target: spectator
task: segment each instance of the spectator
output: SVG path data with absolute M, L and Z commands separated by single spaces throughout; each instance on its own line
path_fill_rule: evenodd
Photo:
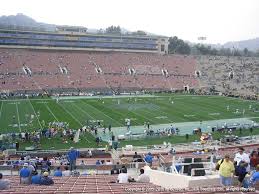
M 136 181 L 138 182 L 145 183 L 149 183 L 150 181 L 150 179 L 148 175 L 144 174 L 144 169 L 140 169 L 140 174 L 137 179 Z
M 217 164 L 218 166 L 219 164 L 219 168 L 220 180 L 222 186 L 231 186 L 232 184 L 232 172 L 233 174 L 235 170 L 234 165 L 230 160 L 230 159 L 229 155 L 225 155 L 224 159 L 219 160 Z
M 53 182 L 52 178 L 48 177 L 49 173 L 48 172 L 44 172 L 43 175 L 43 176 L 40 181 L 40 184 L 43 185 L 50 185 L 54 184 L 54 180 Z
M 259 165 L 257 165 L 256 168 L 256 172 L 252 174 L 251 178 L 250 179 L 250 184 L 253 185 L 259 182 Z
M 69 166 L 65 166 L 65 171 L 62 172 L 62 175 L 65 176 L 71 176 L 71 172 L 68 167 Z
M 81 166 L 85 166 L 86 165 L 84 160 L 81 160 L 80 165 Z
M 39 175 L 37 171 L 35 171 L 31 179 L 31 183 L 34 184 L 40 184 L 41 180 L 41 176 Z
M 43 161 L 41 161 L 41 169 L 42 173 L 45 172 L 45 171 L 50 172 L 50 169 L 51 163 L 48 159 L 47 157 L 43 157 Z
M 33 164 L 31 163 L 28 164 L 28 169 L 30 170 L 30 174 L 34 173 L 36 170 Z
M 76 150 L 72 147 L 71 147 L 69 152 L 68 153 L 68 160 L 70 165 L 70 169 L 71 171 L 75 169 L 76 169 L 76 160 L 79 156 L 79 151 Z
M 117 162 L 117 165 L 116 165 L 112 168 L 111 173 L 112 174 L 119 174 L 120 172 L 119 168 L 117 168 L 117 166 L 118 165 L 120 164 Z
M 125 165 L 122 165 L 121 170 L 120 168 L 120 173 L 124 170 L 122 169 L 126 169 L 127 172 L 127 169 Z
M 120 174 L 118 176 L 117 181 L 120 183 L 128 183 L 129 181 L 128 180 L 129 178 L 127 173 L 127 169 L 126 168 L 122 168 L 122 170 Z
M 0 190 L 10 189 L 10 180 L 4 179 L 3 180 L 3 175 L 4 174 L 0 173 Z
M 100 160 L 97 160 L 96 162 L 96 166 L 102 165 L 101 164 Z
M 23 167 L 20 171 L 20 180 L 21 184 L 30 184 L 30 178 L 31 174 L 29 169 L 28 168 L 28 163 L 24 163 Z
M 153 158 L 152 154 L 149 152 L 148 155 L 145 156 L 145 160 L 147 164 L 148 163 L 151 167 L 152 166 Z
M 91 159 L 92 157 L 92 151 L 90 150 L 88 150 L 88 154 Z
M 120 159 L 121 163 L 124 164 L 128 164 L 129 162 L 128 158 L 124 156 L 126 155 L 122 154 L 122 157 Z
M 57 167 L 55 171 L 54 172 L 54 176 L 58 177 L 62 177 L 62 172 L 60 168 L 61 167 Z
M 104 163 L 107 165 L 112 165 L 112 162 L 109 160 L 108 160 Z
M 235 156 L 234 160 L 236 164 L 236 174 L 238 177 L 239 185 L 241 186 L 243 183 L 243 181 L 246 175 L 250 170 L 250 160 L 249 155 L 244 152 L 244 148 L 240 147 L 237 154 Z
M 255 170 L 256 167 L 259 163 L 259 157 L 257 152 L 255 151 L 253 151 L 250 156 L 250 160 L 251 170 Z
M 141 156 L 137 154 L 137 153 L 136 151 L 133 157 L 133 162 L 143 162 L 143 161 Z

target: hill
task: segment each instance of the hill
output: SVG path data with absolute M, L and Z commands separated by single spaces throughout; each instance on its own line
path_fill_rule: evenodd
M 255 51 L 259 49 L 259 37 L 258 37 L 254 39 L 253 39 L 238 41 L 232 42 L 228 42 L 223 45 L 224 48 L 237 48 L 241 50 L 242 50 L 246 48 L 249 48 L 247 49 Z
M 5 16 L 1 16 L 0 19 L 0 26 L 3 27 L 21 28 L 37 28 L 41 30 L 50 31 L 55 31 L 55 28 L 56 26 L 52 24 L 41 23 L 36 21 L 33 19 L 23 14 L 20 14 L 20 13 L 16 15 Z

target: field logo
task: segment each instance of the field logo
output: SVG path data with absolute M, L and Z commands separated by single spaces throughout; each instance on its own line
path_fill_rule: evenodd
M 208 115 L 216 116 L 221 114 L 219 113 L 208 113 Z
M 167 119 L 169 117 L 165 116 L 159 116 L 154 118 L 161 119 Z
M 184 117 L 195 117 L 195 115 L 184 115 Z

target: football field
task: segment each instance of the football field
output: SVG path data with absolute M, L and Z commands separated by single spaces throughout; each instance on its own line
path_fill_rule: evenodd
M 202 96 L 180 95 L 169 95 L 153 96 L 149 96 L 95 97 L 90 98 L 84 97 L 77 98 L 75 97 L 60 98 L 58 102 L 54 99 L 50 98 L 44 98 L 8 100 L 0 100 L 0 133 L 6 133 L 27 131 L 33 131 L 36 129 L 41 129 L 48 126 L 49 122 L 65 122 L 69 123 L 69 127 L 76 129 L 98 121 L 107 127 L 110 123 L 114 127 L 121 127 L 125 125 L 125 119 L 131 119 L 131 126 L 143 126 L 144 122 L 148 122 L 152 125 L 159 124 L 198 121 L 204 121 L 224 119 L 243 118 L 248 118 L 255 121 L 259 121 L 259 101 L 249 101 L 235 98 L 215 96 Z

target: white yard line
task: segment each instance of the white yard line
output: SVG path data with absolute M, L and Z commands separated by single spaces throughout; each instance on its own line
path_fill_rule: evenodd
M 116 121 L 114 122 L 120 125 L 122 124 L 120 123 L 106 114 L 102 112 L 90 104 L 87 103 L 83 101 L 80 102 L 82 102 L 87 105 L 88 105 L 97 111 L 109 118 L 114 121 Z
M 60 102 L 59 105 L 72 117 L 75 121 L 76 119 L 76 122 L 80 124 L 82 126 L 84 125 L 73 115 L 68 111 L 66 109 Z
M 73 118 L 73 119 L 81 125 L 82 128 L 83 124 L 73 115 L 68 111 L 66 109 L 62 104 L 58 104 Z M 88 143 L 90 143 L 90 141 L 86 138 L 85 138 Z
M 51 110 L 47 104 L 45 104 L 45 105 L 48 110 L 52 115 L 57 122 L 59 122 L 59 121 L 52 111 Z
M 19 128 L 20 133 L 21 131 L 20 120 L 19 115 L 18 106 L 16 101 L 16 109 L 18 122 Z
M 33 106 L 29 98 L 28 99 L 30 104 L 33 110 L 38 122 L 41 129 L 42 130 L 43 130 L 42 126 L 39 120 L 38 115 L 37 115 Z
M 86 114 L 92 119 L 94 120 L 96 118 L 93 117 L 80 107 L 74 103 L 72 105 L 76 106 L 76 108 L 82 111 Z

